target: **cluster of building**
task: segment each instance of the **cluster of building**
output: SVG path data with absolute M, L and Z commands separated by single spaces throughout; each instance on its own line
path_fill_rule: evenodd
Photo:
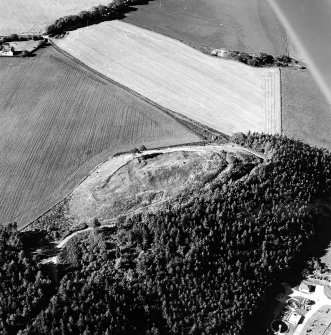
M 285 334 L 294 330 L 298 325 L 304 319 L 305 315 L 310 308 L 314 301 L 307 298 L 299 297 L 290 297 L 284 294 L 279 294 L 276 299 L 281 303 L 281 309 L 274 320 L 271 323 L 271 329 L 274 334 Z M 301 293 L 310 294 L 315 291 L 315 286 L 305 283 L 301 283 L 298 289 Z

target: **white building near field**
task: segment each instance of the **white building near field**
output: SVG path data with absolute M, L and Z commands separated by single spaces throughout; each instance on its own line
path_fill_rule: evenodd
M 294 311 L 294 312 L 291 313 L 288 319 L 288 322 L 293 325 L 298 325 L 298 324 L 300 321 L 302 317 L 302 315 Z
M 225 49 L 221 48 L 222 49 L 217 49 L 213 50 L 211 54 L 214 56 L 220 57 L 221 58 L 227 58 L 231 56 L 231 53 Z
M 14 56 L 14 48 L 8 44 L 6 43 L 2 43 L 4 44 L 0 45 L 0 56 L 7 56 L 11 57 Z

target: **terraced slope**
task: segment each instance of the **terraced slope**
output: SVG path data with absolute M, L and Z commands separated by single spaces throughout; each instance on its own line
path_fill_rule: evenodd
M 105 5 L 113 1 L 111 0 L 61 0 L 0 0 L 0 35 L 3 35 L 15 33 L 37 33 L 42 31 L 45 27 L 53 21 L 63 16 L 77 14 L 83 10 L 87 10 L 94 6 L 101 4 Z
M 156 108 L 124 90 L 80 66 L 51 47 L 46 49 L 40 49 L 35 57 L 25 58 L 0 58 L 0 216 L 0 222 L 16 221 L 20 224 L 26 223 L 45 212 L 70 191 L 94 167 L 115 152 L 126 151 L 143 143 L 148 147 L 163 146 L 197 141 L 198 137 Z
M 256 69 L 236 62 L 222 60 L 206 55 L 175 40 L 121 21 L 112 21 L 80 29 L 72 32 L 63 39 L 53 41 L 60 47 L 92 68 L 137 92 L 160 105 L 227 134 L 239 131 L 250 131 L 279 132 L 278 116 L 280 112 L 279 85 L 279 70 L 275 68 Z M 269 114 L 276 120 L 276 124 L 265 124 Z M 266 77 L 271 79 L 265 81 Z

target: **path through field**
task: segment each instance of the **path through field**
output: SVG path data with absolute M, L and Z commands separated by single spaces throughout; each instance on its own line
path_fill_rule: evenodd
M 101 4 L 106 5 L 112 2 L 112 0 L 41 0 L 0 0 L 0 35 L 6 35 L 14 33 L 40 33 L 45 27 L 47 25 L 59 18 L 64 16 L 78 14 L 82 11 L 87 10 L 94 6 Z
M 168 37 L 119 21 L 112 21 L 76 30 L 62 39 L 54 41 L 57 45 L 90 67 L 164 107 L 184 115 L 192 119 L 224 133 L 229 134 L 240 131 L 280 132 L 278 117 L 280 113 L 279 74 L 278 68 L 253 68 L 237 62 L 225 60 L 205 55 L 198 51 Z
M 0 58 L 0 201 L 0 223 L 16 220 L 20 226 L 38 217 L 69 193 L 94 167 L 116 152 L 127 151 L 144 143 L 148 148 L 200 141 L 198 137 L 155 107 L 82 67 L 53 48 L 53 47 L 38 50 L 36 57 L 22 58 Z

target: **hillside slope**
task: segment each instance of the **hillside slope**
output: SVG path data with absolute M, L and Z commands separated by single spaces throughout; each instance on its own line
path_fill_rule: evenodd
M 60 259 L 62 265 L 72 265 L 69 272 L 58 272 L 58 282 L 53 285 L 54 298 L 47 298 L 50 290 L 39 290 L 42 301 L 42 310 L 37 314 L 29 305 L 26 311 L 33 318 L 21 318 L 25 335 L 42 335 L 61 328 L 65 324 L 71 333 L 85 334 L 92 329 L 94 334 L 161 334 L 170 335 L 185 334 L 232 335 L 265 334 L 270 325 L 269 319 L 258 314 L 258 308 L 265 309 L 279 291 L 278 283 L 283 282 L 294 268 L 298 273 L 309 252 L 308 244 L 317 236 L 320 226 L 319 219 L 324 215 L 318 203 L 331 201 L 331 158 L 330 153 L 284 137 L 255 134 L 238 134 L 231 139 L 241 145 L 228 161 L 233 164 L 224 177 L 222 160 L 218 161 L 222 178 L 209 179 L 201 188 L 196 183 L 183 202 L 178 198 L 156 211 L 136 214 L 119 220 L 110 228 L 96 226 L 88 231 L 71 239 L 61 252 Z M 133 186 L 141 185 L 133 192 L 138 196 L 151 181 L 155 180 L 156 189 L 160 180 L 153 178 L 152 168 L 158 165 L 167 180 L 166 160 L 157 156 L 134 162 L 118 173 L 118 182 L 113 183 L 111 174 L 106 190 L 121 193 L 126 187 L 120 181 L 131 172 L 133 179 L 124 179 Z M 0 315 L 0 319 L 10 331 L 14 325 L 9 321 L 21 315 L 6 304 L 3 311 L 13 314 L 9 320 Z M 257 151 L 268 156 L 264 161 L 251 161 L 249 157 Z M 105 191 L 92 182 L 90 192 L 95 197 Z M 20 302 L 23 298 L 14 290 L 10 290 L 10 297 L 4 299 Z M 2 268 L 13 268 L 10 262 L 17 252 L 9 258 L 0 259 Z M 31 293 L 35 293 L 43 277 L 41 273 L 31 285 Z M 25 279 L 28 274 L 19 267 L 13 269 L 17 275 Z M 172 160 L 167 154 L 170 169 L 178 155 Z M 180 176 L 182 182 L 187 180 L 188 174 Z M 6 275 L 4 286 L 9 284 L 9 279 Z M 234 151 L 236 147 L 230 144 L 228 149 Z M 249 149 L 252 154 L 241 154 Z M 323 245 L 314 245 L 322 251 Z M 104 179 L 106 170 L 100 172 Z M 192 155 L 193 163 L 198 156 Z M 57 219 L 54 215 L 54 225 Z
M 149 147 L 163 146 L 186 143 L 200 140 L 197 136 L 158 109 L 79 65 L 51 47 L 44 49 L 40 49 L 35 57 L 25 58 L 0 58 L 0 99 L 1 103 L 0 120 L 0 212 L 1 222 L 17 221 L 21 225 L 34 219 L 50 208 L 65 195 L 98 164 L 114 153 L 126 151 L 143 144 Z
M 192 191 L 199 188 L 202 194 L 208 191 L 211 184 L 217 182 L 222 183 L 229 179 L 236 169 L 240 170 L 240 164 L 244 164 L 242 175 L 246 174 L 259 162 L 264 159 L 264 155 L 255 153 L 231 144 L 222 144 L 224 145 L 182 146 L 153 150 L 148 150 L 141 153 L 117 155 L 110 158 L 99 166 L 60 203 L 28 226 L 25 230 L 34 229 L 46 230 L 52 234 L 56 231 L 59 236 L 66 236 L 72 231 L 83 229 L 97 219 L 101 225 L 110 225 L 129 216 L 149 212 L 156 212 L 162 207 L 171 205 L 173 208 L 189 199 Z M 236 174 L 239 179 L 240 172 Z

